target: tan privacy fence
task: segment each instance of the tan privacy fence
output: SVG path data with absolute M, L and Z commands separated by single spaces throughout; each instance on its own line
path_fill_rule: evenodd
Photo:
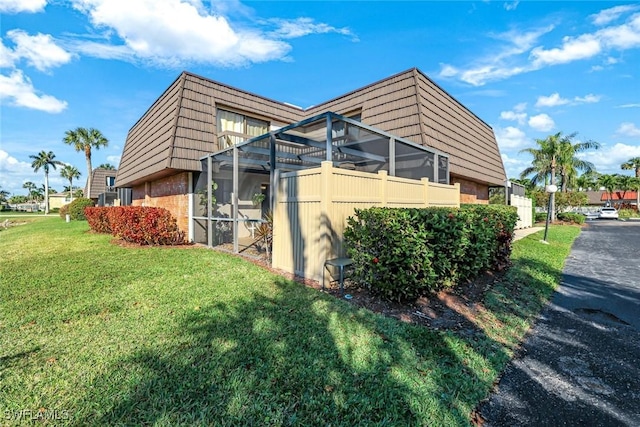
M 346 226 L 346 217 L 353 216 L 355 208 L 384 207 L 417 207 L 440 206 L 459 207 L 460 193 L 459 184 L 451 185 L 432 183 L 425 178 L 418 180 L 389 176 L 385 170 L 376 174 L 336 168 L 329 161 L 325 161 L 320 168 L 285 173 L 276 178 L 273 238 L 273 267 L 315 280 L 321 281 L 325 260 L 345 255 L 343 233 Z
M 516 207 L 519 218 L 516 224 L 516 229 L 519 229 L 532 227 L 533 223 L 532 204 L 532 199 L 524 197 L 511 194 L 510 199 L 510 205 Z

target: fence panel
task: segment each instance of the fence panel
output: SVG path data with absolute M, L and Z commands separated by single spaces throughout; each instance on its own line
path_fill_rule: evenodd
M 532 199 L 528 198 L 511 194 L 510 198 L 510 202 L 511 206 L 516 206 L 519 217 L 515 228 L 518 229 L 533 227 Z
M 355 209 L 362 209 L 375 206 L 406 207 L 447 206 L 459 207 L 460 193 L 459 184 L 449 185 L 430 183 L 427 179 L 417 180 L 389 176 L 385 170 L 377 174 L 334 168 L 331 162 L 323 162 L 321 167 L 309 170 L 283 173 L 276 184 L 275 195 L 272 266 L 300 276 L 322 281 L 324 264 L 327 259 L 345 256 L 346 252 L 343 236 L 347 218 L 353 216 Z

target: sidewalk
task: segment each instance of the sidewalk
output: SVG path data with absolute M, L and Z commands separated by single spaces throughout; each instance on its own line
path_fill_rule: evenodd
M 520 229 L 515 230 L 514 235 L 514 241 L 521 239 L 531 234 L 535 233 L 539 231 L 544 230 L 544 227 L 530 227 L 532 228 Z

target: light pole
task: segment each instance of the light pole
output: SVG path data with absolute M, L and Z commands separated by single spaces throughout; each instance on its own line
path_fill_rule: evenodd
M 553 196 L 553 194 L 557 191 L 558 187 L 555 185 L 546 185 L 545 187 L 545 191 L 550 194 L 549 195 L 549 200 L 547 210 L 547 215 L 545 229 L 544 237 L 542 241 L 540 241 L 548 245 L 547 237 L 549 224 L 551 216 L 551 200 Z

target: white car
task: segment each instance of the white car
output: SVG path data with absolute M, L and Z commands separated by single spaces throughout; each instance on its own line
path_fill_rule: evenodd
M 604 207 L 600 210 L 598 218 L 603 219 L 618 219 L 618 213 L 616 209 L 612 207 Z

